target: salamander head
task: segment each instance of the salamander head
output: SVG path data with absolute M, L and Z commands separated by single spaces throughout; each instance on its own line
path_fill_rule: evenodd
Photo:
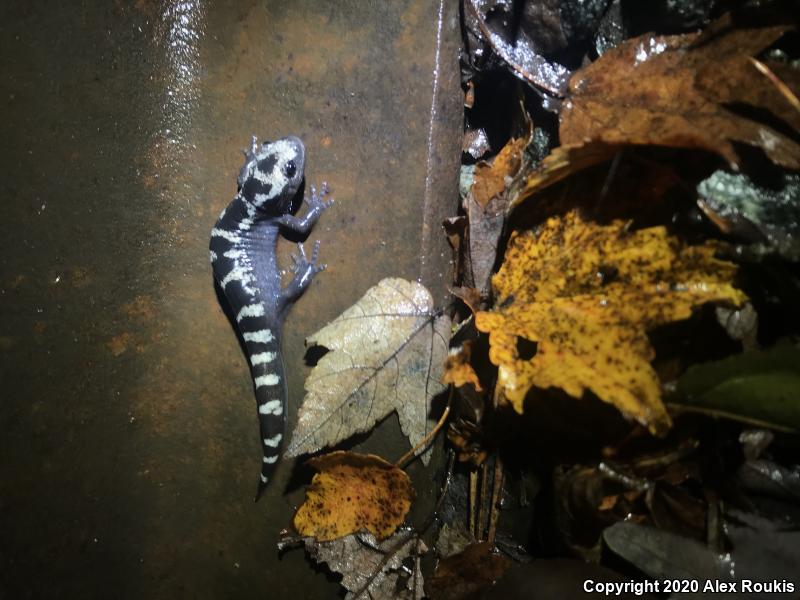
M 251 147 L 245 154 L 245 163 L 241 170 L 237 180 L 240 195 L 248 202 L 261 211 L 270 214 L 283 214 L 290 211 L 293 199 L 301 185 L 304 175 L 305 148 L 300 138 L 291 136 L 272 142 L 265 141 L 260 146 L 253 135 Z

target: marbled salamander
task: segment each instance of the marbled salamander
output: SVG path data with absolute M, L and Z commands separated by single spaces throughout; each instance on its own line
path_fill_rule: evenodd
M 310 198 L 305 198 L 309 208 L 303 219 L 291 215 L 293 202 L 304 177 L 305 148 L 300 139 L 289 137 L 259 145 L 254 135 L 238 178 L 238 193 L 220 216 L 211 233 L 210 256 L 215 279 L 228 302 L 245 346 L 250 365 L 257 403 L 263 454 L 261 474 L 255 500 L 260 497 L 277 463 L 285 428 L 287 404 L 287 390 L 281 353 L 281 331 L 283 321 L 291 305 L 309 285 L 314 275 L 326 267 L 317 263 L 319 241 L 315 245 L 310 261 L 306 256 L 302 244 L 298 244 L 299 255 L 294 256 L 294 278 L 285 288 L 281 289 L 281 278 L 276 259 L 276 246 L 279 233 L 287 230 L 306 235 L 323 212 L 334 200 L 325 200 L 327 189 L 324 182 L 319 195 L 312 186 Z

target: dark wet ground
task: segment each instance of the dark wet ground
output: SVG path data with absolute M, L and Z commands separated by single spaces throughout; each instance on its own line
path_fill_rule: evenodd
M 420 277 L 440 293 L 449 273 L 438 223 L 454 209 L 460 139 L 456 70 L 433 73 L 436 60 L 455 63 L 454 45 L 447 46 L 455 3 L 302 1 L 288 2 L 97 2 L 21 2 L 0 4 L 0 100 L 2 104 L 0 273 L 0 597 L 232 597 L 307 598 L 335 597 L 338 587 L 307 566 L 299 550 L 278 558 L 274 543 L 303 492 L 283 496 L 292 465 L 286 463 L 260 503 L 252 504 L 260 457 L 252 390 L 243 356 L 213 292 L 207 251 L 209 228 L 235 192 L 235 178 L 250 134 L 268 137 L 296 133 L 307 143 L 309 182 L 329 181 L 337 201 L 311 234 L 322 241 L 321 258 L 328 266 L 288 318 L 284 343 L 292 407 L 300 402 L 304 375 L 302 341 L 384 276 Z M 291 247 L 281 247 L 284 265 Z

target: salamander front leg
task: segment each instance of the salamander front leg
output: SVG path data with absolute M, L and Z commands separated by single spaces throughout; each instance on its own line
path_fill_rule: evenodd
M 325 269 L 327 265 L 317 263 L 318 256 L 319 252 L 320 242 L 316 240 L 312 253 L 311 260 L 308 259 L 302 243 L 298 243 L 299 253 L 292 256 L 294 262 L 292 269 L 294 276 L 290 283 L 282 290 L 278 299 L 278 309 L 281 314 L 290 307 L 293 302 L 307 289 L 311 282 L 314 275 Z
M 289 214 L 283 215 L 276 220 L 280 226 L 284 228 L 302 235 L 307 234 L 319 218 L 322 213 L 334 203 L 334 198 L 325 199 L 329 192 L 327 183 L 323 181 L 319 194 L 314 186 L 311 186 L 311 195 L 303 200 L 308 206 L 308 211 L 301 219 Z

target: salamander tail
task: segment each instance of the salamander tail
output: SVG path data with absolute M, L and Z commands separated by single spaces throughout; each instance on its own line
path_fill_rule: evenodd
M 267 486 L 267 482 L 262 481 L 264 480 L 259 480 L 257 491 L 254 498 L 254 502 L 258 502 Z

